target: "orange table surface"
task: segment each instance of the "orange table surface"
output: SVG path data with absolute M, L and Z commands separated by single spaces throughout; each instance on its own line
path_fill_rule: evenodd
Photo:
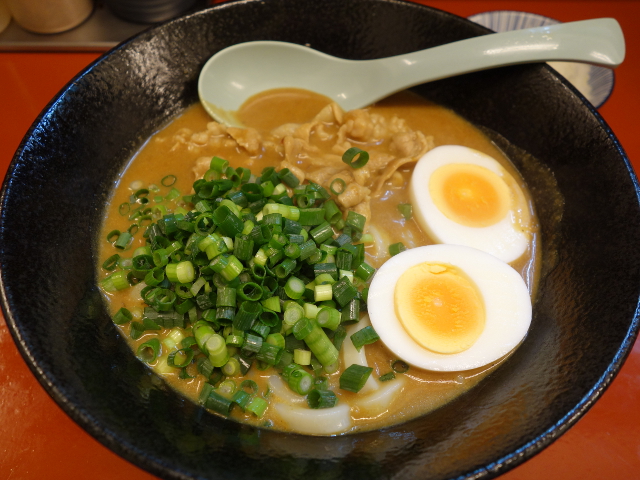
M 103 480 L 112 479 L 147 480 L 156 478 L 117 456 L 82 430 L 57 406 L 31 374 L 13 342 L 3 319 L 0 315 L 0 480 L 58 479 L 62 478 Z M 570 430 L 538 455 L 502 476 L 505 480 L 550 479 L 603 479 L 640 478 L 640 344 L 636 344 L 627 361 L 610 387 L 590 411 Z M 636 131 L 636 118 L 640 105 L 640 29 L 637 24 L 640 14 L 640 1 L 549 0 L 509 1 L 456 0 L 438 1 L 420 0 L 425 4 L 463 16 L 494 10 L 515 10 L 533 12 L 566 21 L 600 17 L 614 17 L 620 22 L 627 41 L 627 60 L 616 70 L 616 83 L 612 96 L 599 111 L 616 134 L 636 169 L 640 172 L 640 136 Z M 5 172 L 22 138 L 42 108 L 70 79 L 99 55 L 90 53 L 0 53 L 0 171 Z

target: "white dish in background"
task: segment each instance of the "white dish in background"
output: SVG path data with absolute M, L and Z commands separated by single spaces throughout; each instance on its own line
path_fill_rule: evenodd
M 549 62 L 548 64 L 574 85 L 597 109 L 609 98 L 614 86 L 614 71 L 608 68 L 593 66 L 588 64 L 569 62 Z M 554 19 L 537 14 L 515 11 L 491 11 L 470 16 L 468 19 L 497 32 L 530 28 L 561 23 Z

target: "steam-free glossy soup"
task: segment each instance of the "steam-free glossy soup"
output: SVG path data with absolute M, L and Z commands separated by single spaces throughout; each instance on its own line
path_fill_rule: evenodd
M 175 189 L 182 195 L 170 202 L 172 207 L 192 208 L 181 199 L 192 192 L 192 183 L 206 172 L 211 156 L 227 159 L 233 167 L 247 167 L 257 176 L 267 166 L 284 167 L 328 188 L 334 178 L 344 178 L 353 188 L 352 197 L 344 198 L 343 207 L 357 211 L 367 216 L 367 231 L 373 234 L 374 241 L 366 244 L 366 261 L 377 268 L 389 257 L 388 245 L 401 241 L 409 248 L 432 243 L 413 219 L 407 220 L 398 212 L 398 204 L 410 203 L 408 186 L 415 160 L 428 150 L 439 145 L 464 145 L 494 157 L 526 188 L 508 160 L 480 131 L 450 111 L 409 93 L 399 94 L 365 110 L 346 113 L 328 105 L 328 99 L 308 92 L 288 90 L 272 92 L 249 101 L 238 115 L 249 129 L 227 129 L 211 120 L 199 105 L 195 105 L 152 137 L 131 161 L 114 190 L 103 225 L 102 240 L 113 230 L 126 231 L 133 222 L 118 211 L 136 190 L 155 185 L 159 190 L 149 194 L 150 206 L 154 206 L 154 198 Z M 340 390 L 337 385 L 340 371 L 326 375 L 340 405 L 348 405 L 350 422 L 347 427 L 338 425 L 325 431 L 302 427 L 278 410 L 277 403 L 287 405 L 289 410 L 309 407 L 289 392 L 273 367 L 263 370 L 252 367 L 245 377 L 258 383 L 259 395 L 269 398 L 269 406 L 261 418 L 234 407 L 231 418 L 261 426 L 313 434 L 329 434 L 381 428 L 431 411 L 469 390 L 501 363 L 503 359 L 479 369 L 459 372 L 432 372 L 411 367 L 406 373 L 398 373 L 393 381 L 381 382 L 376 379 L 391 371 L 391 364 L 398 359 L 379 341 L 365 347 L 368 362 L 382 399 L 372 400 L 374 390 L 356 393 Z M 198 373 L 195 361 L 183 371 L 166 365 L 168 348 L 164 347 L 159 359 L 150 364 L 170 385 L 195 401 L 207 379 Z M 511 265 L 522 274 L 533 297 L 538 275 L 537 236 L 534 217 L 531 226 L 531 244 L 529 250 Z M 135 320 L 140 318 L 145 303 L 140 298 L 141 285 L 105 294 L 112 315 L 124 306 L 131 311 Z M 339 156 L 351 145 L 370 152 L 371 158 L 367 172 L 349 172 Z M 151 337 L 164 338 L 169 331 L 146 331 L 139 339 L 131 340 L 129 323 L 119 327 L 134 351 Z M 141 227 L 132 244 L 119 254 L 123 257 L 131 256 L 137 247 L 144 245 Z M 105 239 L 100 246 L 100 265 L 114 253 L 113 245 Z M 168 175 L 176 176 L 175 184 L 165 188 L 160 181 Z M 185 371 L 191 378 L 183 379 Z

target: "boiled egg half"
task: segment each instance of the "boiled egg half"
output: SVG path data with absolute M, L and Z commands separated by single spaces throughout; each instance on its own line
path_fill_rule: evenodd
M 481 367 L 499 359 L 511 351 L 523 340 L 531 324 L 532 306 L 528 289 L 520 274 L 509 265 L 492 255 L 474 248 L 456 245 L 430 245 L 410 249 L 392 257 L 378 269 L 370 286 L 367 303 L 371 323 L 385 345 L 401 359 L 414 366 L 432 371 L 461 371 Z
M 527 249 L 531 241 L 532 219 L 529 208 L 521 188 L 510 173 L 495 159 L 483 153 L 467 147 L 455 145 L 447 145 L 434 148 L 419 159 L 412 174 L 410 192 L 414 215 L 417 221 L 434 242 L 439 243 L 465 245 L 485 251 L 509 263 L 519 258 Z

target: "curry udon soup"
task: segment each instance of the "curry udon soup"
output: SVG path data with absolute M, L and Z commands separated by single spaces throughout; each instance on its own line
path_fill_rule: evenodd
M 475 262 L 476 254 L 514 272 L 524 288 L 529 311 L 538 273 L 536 219 L 523 181 L 505 156 L 477 129 L 448 110 L 405 92 L 365 109 L 346 112 L 311 91 L 272 91 L 249 100 L 238 114 L 247 128 L 228 128 L 211 120 L 196 104 L 149 139 L 131 161 L 112 194 L 101 234 L 99 281 L 114 321 L 138 357 L 174 388 L 214 412 L 261 427 L 318 435 L 340 434 L 383 427 L 432 411 L 474 386 L 499 365 L 526 333 L 527 319 L 518 339 L 477 360 L 463 357 L 480 343 L 491 323 L 492 304 L 476 274 L 457 264 L 458 249 Z M 442 227 L 431 225 L 429 207 L 418 203 L 430 191 L 444 218 L 474 234 L 494 227 L 496 215 L 506 217 L 511 230 L 496 228 L 497 234 L 525 237 L 525 245 L 505 262 L 475 246 L 443 245 L 442 234 Z M 469 156 L 493 159 L 494 165 L 483 166 L 471 159 L 469 172 L 437 157 L 443 189 L 426 177 L 412 186 L 412 177 L 431 152 L 445 152 L 454 145 Z M 400 259 L 410 263 L 400 280 L 375 285 L 385 263 Z M 369 304 L 374 287 L 389 294 L 375 300 L 394 321 L 397 332 L 389 333 Z M 401 338 L 428 358 L 442 359 L 441 363 L 406 357 L 388 345 Z M 453 256 L 430 257 L 433 249 L 454 249 Z M 412 252 L 430 253 L 414 260 Z

